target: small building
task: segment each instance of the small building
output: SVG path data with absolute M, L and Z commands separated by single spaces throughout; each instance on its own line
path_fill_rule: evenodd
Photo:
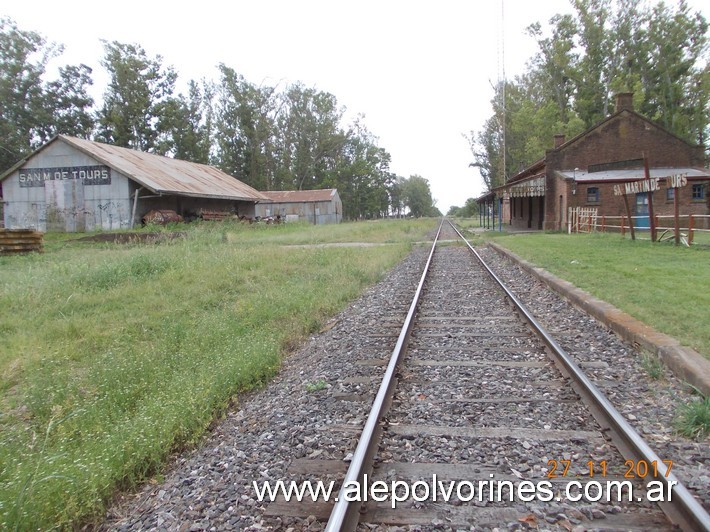
M 630 215 L 640 217 L 635 224 L 640 228 L 648 227 L 648 192 L 641 183 L 647 179 L 645 165 L 647 161 L 652 185 L 654 214 L 660 216 L 674 215 L 674 194 L 678 194 L 681 215 L 710 215 L 708 192 L 710 173 L 706 170 L 703 146 L 692 145 L 634 111 L 632 93 L 617 94 L 615 113 L 583 133 L 567 141 L 563 135 L 555 136 L 554 148 L 547 150 L 543 158 L 508 179 L 505 185 L 495 188 L 478 199 L 485 213 L 493 213 L 494 223 L 525 230 L 560 230 L 566 227 L 569 209 L 579 207 L 596 208 L 598 216 L 619 217 L 626 214 L 625 200 L 630 203 Z M 707 219 L 699 221 L 699 226 L 707 227 Z
M 272 191 L 261 192 L 269 201 L 260 202 L 256 207 L 256 215 L 260 217 L 275 217 L 279 216 L 283 219 L 295 219 L 313 224 L 323 224 L 340 223 L 342 219 L 342 204 L 337 189 L 324 189 L 320 190 Z
M 213 167 L 67 136 L 58 135 L 0 176 L 3 200 L 5 227 L 9 229 L 20 228 L 31 228 L 43 231 L 86 231 L 130 228 L 139 223 L 146 213 L 153 210 L 171 210 L 187 219 L 198 216 L 203 212 L 218 212 L 250 217 L 255 216 L 255 204 L 268 199 L 255 189 Z

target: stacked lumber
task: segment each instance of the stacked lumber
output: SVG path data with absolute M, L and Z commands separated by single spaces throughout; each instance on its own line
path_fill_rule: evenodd
M 216 211 L 212 211 L 202 210 L 200 213 L 200 219 L 207 221 L 221 221 L 232 218 L 234 216 L 231 212 Z
M 144 225 L 151 224 L 162 225 L 166 225 L 169 223 L 177 223 L 183 221 L 183 217 L 173 210 L 163 209 L 157 209 L 150 211 L 143 216 L 141 220 Z
M 5 255 L 17 253 L 26 253 L 34 251 L 41 252 L 43 249 L 43 233 L 30 229 L 0 229 L 0 255 Z

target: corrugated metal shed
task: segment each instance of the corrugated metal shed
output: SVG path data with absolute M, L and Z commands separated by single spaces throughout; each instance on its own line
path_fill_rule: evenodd
M 194 197 L 251 201 L 259 201 L 268 199 L 255 189 L 211 166 L 166 157 L 67 136 L 59 135 L 57 138 L 128 176 L 139 184 L 155 193 L 171 194 Z
M 298 216 L 298 219 L 315 224 L 340 223 L 342 219 L 342 202 L 336 189 L 323 189 L 319 190 L 277 191 L 262 192 L 269 200 L 259 202 L 256 206 L 256 214 L 261 217 L 278 216 L 286 217 L 291 216 Z
M 257 190 L 213 167 L 67 136 L 58 135 L 0 176 L 4 197 L 2 201 L 5 227 L 14 229 L 31 228 L 43 231 L 76 231 L 132 228 L 150 210 L 173 210 L 187 219 L 197 217 L 203 212 L 208 211 L 233 216 L 254 216 L 256 203 L 270 201 Z

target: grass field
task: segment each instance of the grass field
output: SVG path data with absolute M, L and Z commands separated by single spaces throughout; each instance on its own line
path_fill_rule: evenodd
M 608 302 L 629 314 L 710 358 L 710 321 L 708 317 L 710 310 L 710 248 L 698 246 L 692 248 L 676 247 L 669 243 L 652 243 L 648 240 L 624 240 L 619 235 L 598 233 L 589 234 L 534 233 L 514 234 L 486 232 L 484 237 L 495 241 L 527 260 L 572 283 L 600 299 Z
M 0 529 L 68 528 L 97 517 L 116 490 L 132 487 L 159 469 L 171 452 L 196 443 L 214 418 L 244 391 L 262 384 L 273 375 L 284 355 L 406 255 L 413 241 L 422 240 L 435 225 L 435 220 L 400 220 L 314 227 L 305 225 L 253 226 L 222 224 L 182 227 L 187 236 L 154 244 L 115 244 L 75 242 L 76 235 L 48 235 L 44 254 L 0 258 L 0 481 Z M 370 247 L 291 247 L 287 244 L 314 244 L 343 241 L 390 244 Z

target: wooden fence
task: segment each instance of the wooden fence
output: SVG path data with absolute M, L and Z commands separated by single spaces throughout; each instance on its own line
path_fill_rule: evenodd
M 598 208 L 578 207 L 568 209 L 568 233 L 578 233 L 582 232 L 586 233 L 590 233 L 597 230 Z
M 596 231 L 605 232 L 615 232 L 625 236 L 627 232 L 631 233 L 631 223 L 633 223 L 635 231 L 648 231 L 649 227 L 638 227 L 640 220 L 648 221 L 648 216 L 634 216 L 630 218 L 624 215 L 618 216 L 599 216 L 596 208 L 577 207 L 568 209 L 568 233 L 588 233 Z M 678 242 L 688 245 L 692 244 L 695 237 L 700 233 L 710 234 L 710 215 L 691 215 L 679 215 L 679 233 L 677 237 Z M 663 216 L 655 215 L 654 219 L 658 240 L 671 240 L 676 239 L 675 216 Z

